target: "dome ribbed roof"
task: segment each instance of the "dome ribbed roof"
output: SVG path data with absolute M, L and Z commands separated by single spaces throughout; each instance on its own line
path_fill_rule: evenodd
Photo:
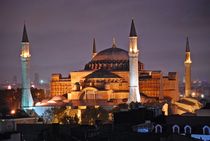
M 129 69 L 129 57 L 128 52 L 122 49 L 118 48 L 115 45 L 114 47 L 106 49 L 98 53 L 97 54 L 90 62 L 86 64 L 84 70 L 94 70 L 103 69 L 111 71 L 117 70 L 115 71 L 128 71 Z M 142 70 L 144 67 L 143 63 L 139 62 L 139 70 Z
M 128 52 L 122 49 L 118 48 L 110 48 L 106 49 L 98 53 L 92 60 L 93 61 L 104 61 L 102 60 L 111 61 L 123 60 L 127 60 L 129 59 Z

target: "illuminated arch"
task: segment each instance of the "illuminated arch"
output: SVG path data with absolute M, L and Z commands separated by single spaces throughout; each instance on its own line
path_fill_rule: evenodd
M 184 133 L 187 134 L 191 134 L 192 130 L 192 128 L 188 125 L 187 124 L 184 128 Z
M 159 124 L 158 123 L 155 127 L 155 133 L 162 133 L 162 126 Z
M 95 100 L 96 98 L 96 94 L 98 90 L 99 89 L 97 89 L 94 87 L 88 87 L 84 88 L 81 92 L 81 94 L 79 98 L 81 100 L 87 100 L 88 99 L 88 95 L 93 95 Z
M 175 133 L 179 134 L 180 132 L 180 127 L 179 126 L 175 124 L 175 125 L 172 126 L 172 130 L 174 134 Z
M 210 127 L 206 125 L 203 127 L 203 134 L 206 135 L 210 135 Z

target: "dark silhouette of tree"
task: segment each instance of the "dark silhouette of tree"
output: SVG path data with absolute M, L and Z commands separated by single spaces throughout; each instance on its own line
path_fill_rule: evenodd
M 76 114 L 74 117 L 70 116 L 69 117 L 66 113 L 60 118 L 59 122 L 63 124 L 69 124 L 73 125 L 78 124 L 79 120 L 79 119 Z
M 101 107 L 96 108 L 94 107 L 87 107 L 87 110 L 86 108 L 82 115 L 82 124 L 91 124 L 91 125 L 95 124 L 96 119 L 98 121 L 104 122 L 108 121 L 108 111 L 107 111 Z

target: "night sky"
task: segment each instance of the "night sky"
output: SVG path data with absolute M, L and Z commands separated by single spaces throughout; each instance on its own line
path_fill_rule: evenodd
M 21 41 L 24 21 L 25 21 L 31 46 L 31 79 L 34 80 L 34 73 L 39 73 L 41 79 L 49 81 L 52 73 L 61 73 L 66 77 L 70 71 L 80 70 L 83 69 L 85 64 L 89 62 L 91 58 L 92 45 L 92 41 L 95 36 L 96 42 L 97 52 L 111 47 L 113 36 L 116 39 L 117 47 L 128 50 L 128 38 L 132 16 L 134 18 L 136 28 L 139 38 L 140 59 L 145 65 L 145 69 L 152 70 L 161 70 L 166 74 L 170 71 L 174 71 L 178 72 L 181 80 L 183 79 L 186 38 L 189 35 L 192 63 L 192 80 L 205 80 L 210 81 L 210 0 L 116 0 L 24 0 L 0 0 L 0 7 L 0 82 L 12 81 L 13 76 L 17 76 L 20 83 L 21 67 L 20 57 Z

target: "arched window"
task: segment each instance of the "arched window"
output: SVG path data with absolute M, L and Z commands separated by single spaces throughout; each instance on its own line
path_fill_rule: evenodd
M 187 124 L 184 128 L 185 135 L 186 134 L 191 134 L 191 132 L 192 128 L 188 125 Z
M 180 127 L 177 125 L 173 125 L 172 129 L 173 133 L 179 134 L 180 132 Z
M 206 125 L 203 127 L 203 134 L 206 135 L 210 135 L 210 127 Z
M 79 91 L 80 89 L 80 83 L 78 82 L 77 81 L 74 85 L 74 90 Z
M 155 127 L 155 133 L 162 133 L 162 126 L 159 124 L 158 123 Z

